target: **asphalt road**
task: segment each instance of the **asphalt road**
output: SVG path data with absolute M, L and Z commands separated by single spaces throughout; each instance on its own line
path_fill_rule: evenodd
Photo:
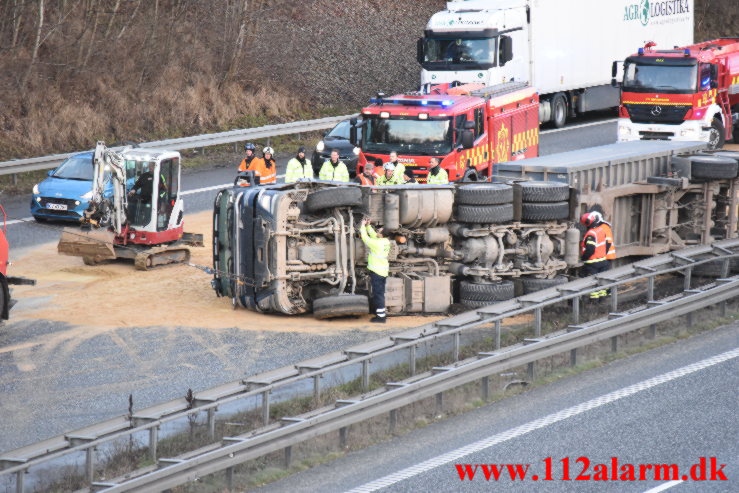
M 152 320 L 152 327 L 126 328 L 87 335 L 82 328 L 47 321 L 13 322 L 12 318 L 0 330 L 0 451 L 8 450 L 125 413 L 129 394 L 133 394 L 135 407 L 139 409 L 166 400 L 183 396 L 188 387 L 196 391 L 295 361 L 305 359 L 382 336 L 382 332 L 334 332 L 329 335 L 296 334 L 266 330 L 256 333 L 234 329 L 218 330 L 159 327 L 161 321 Z M 11 261 L 30 247 L 57 241 L 63 224 L 37 224 L 33 221 L 16 221 L 28 217 L 30 197 L 4 198 L 3 204 L 12 222 L 8 227 L 8 236 L 11 246 Z M 588 121 L 562 130 L 542 131 L 540 153 L 545 154 L 610 143 L 615 140 L 615 122 Z M 183 175 L 182 186 L 186 194 L 186 212 L 210 210 L 217 188 L 233 181 L 235 165 L 193 170 Z M 279 174 L 284 173 L 286 161 L 283 157 L 278 163 Z M 101 311 L 106 307 L 90 307 Z
M 260 493 L 283 492 L 385 491 L 402 492 L 420 491 L 453 492 L 461 491 L 642 492 L 661 487 L 675 493 L 737 491 L 739 472 L 739 429 L 737 423 L 739 371 L 739 323 L 627 358 L 433 424 L 409 434 L 347 455 L 335 461 L 291 476 L 259 489 Z M 585 456 L 591 463 L 588 473 L 593 475 L 596 463 L 611 465 L 611 458 L 616 457 L 619 464 L 675 464 L 679 466 L 679 481 L 658 480 L 632 481 L 575 481 L 583 466 L 575 460 Z M 482 471 L 472 480 L 460 481 L 456 464 L 530 464 L 527 479 L 511 481 L 506 471 L 499 481 L 485 481 Z M 701 457 L 716 457 L 729 481 L 682 481 L 682 476 Z M 543 481 L 545 470 L 543 459 L 552 457 L 552 481 Z M 562 480 L 562 458 L 570 458 L 570 481 Z M 717 363 L 705 360 L 733 350 L 733 358 Z M 591 405 L 584 412 L 572 412 L 573 407 L 586 402 Z M 703 361 L 700 369 L 687 373 L 685 367 Z M 530 479 L 536 473 L 538 481 Z

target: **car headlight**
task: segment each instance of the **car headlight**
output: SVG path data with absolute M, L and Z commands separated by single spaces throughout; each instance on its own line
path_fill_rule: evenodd
M 32 193 L 36 195 L 40 194 L 38 183 L 33 186 Z
M 90 200 L 92 197 L 94 192 L 90 191 L 81 196 L 81 199 L 86 200 Z
M 316 146 L 316 150 L 319 152 L 323 151 L 325 149 L 325 145 L 324 141 L 320 140 Z
M 358 147 L 354 147 L 353 151 L 354 155 L 357 155 L 357 157 L 360 153 L 360 148 Z

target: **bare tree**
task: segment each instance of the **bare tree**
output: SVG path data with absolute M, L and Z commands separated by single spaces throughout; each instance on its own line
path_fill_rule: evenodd
M 41 44 L 41 35 L 44 23 L 44 14 L 45 0 L 38 0 L 38 19 L 35 37 L 30 61 L 24 76 L 21 82 L 21 88 L 24 89 L 38 56 L 39 48 Z

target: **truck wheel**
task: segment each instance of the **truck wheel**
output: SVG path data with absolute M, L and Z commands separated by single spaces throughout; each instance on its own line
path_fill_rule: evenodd
M 739 162 L 733 158 L 710 155 L 698 155 L 690 157 L 691 165 L 691 175 L 693 179 L 731 179 L 736 178 L 739 171 Z
M 509 203 L 508 204 L 488 205 L 458 205 L 456 217 L 458 221 L 469 223 L 480 223 L 485 224 L 507 222 L 513 220 L 513 204 Z
M 549 202 L 545 203 L 522 203 L 522 219 L 530 221 L 538 221 L 561 220 L 569 218 L 569 202 Z
M 457 203 L 465 205 L 493 205 L 513 202 L 513 190 L 511 186 L 503 184 L 494 183 L 486 183 L 477 185 L 463 185 L 457 188 Z
M 543 279 L 532 277 L 522 277 L 521 280 L 523 291 L 526 294 L 549 288 L 569 282 L 566 276 L 557 276 L 551 279 Z
M 460 302 L 464 305 L 471 307 L 479 307 L 488 305 L 499 301 L 503 301 L 511 299 L 515 297 L 515 290 L 514 283 L 508 280 L 491 283 L 477 283 L 466 281 L 460 282 Z
M 708 149 L 711 150 L 720 149 L 724 146 L 725 140 L 725 129 L 723 124 L 718 118 L 714 118 L 711 124 L 711 129 L 709 133 Z
M 320 298 L 313 301 L 313 313 L 315 318 L 320 319 L 328 319 L 337 317 L 354 316 L 359 316 L 369 313 L 369 302 L 367 296 L 352 294 L 345 294 L 343 295 L 337 295 Z
M 362 193 L 359 188 L 349 187 L 332 187 L 318 190 L 307 196 L 306 205 L 309 211 L 314 212 L 329 208 L 349 206 L 362 206 Z
M 523 202 L 554 202 L 567 201 L 569 198 L 569 186 L 565 183 L 542 181 L 519 182 L 521 189 Z
M 565 95 L 562 93 L 558 93 L 553 96 L 551 100 L 552 114 L 552 121 L 555 128 L 561 128 L 565 125 L 567 117 L 567 105 Z

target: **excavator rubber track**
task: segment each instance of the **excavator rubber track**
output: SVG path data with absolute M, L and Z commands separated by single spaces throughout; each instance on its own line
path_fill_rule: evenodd
M 178 263 L 189 262 L 191 254 L 189 249 L 181 246 L 173 245 L 169 246 L 165 245 L 140 251 L 135 255 L 134 262 L 136 270 L 148 270 L 163 265 Z

